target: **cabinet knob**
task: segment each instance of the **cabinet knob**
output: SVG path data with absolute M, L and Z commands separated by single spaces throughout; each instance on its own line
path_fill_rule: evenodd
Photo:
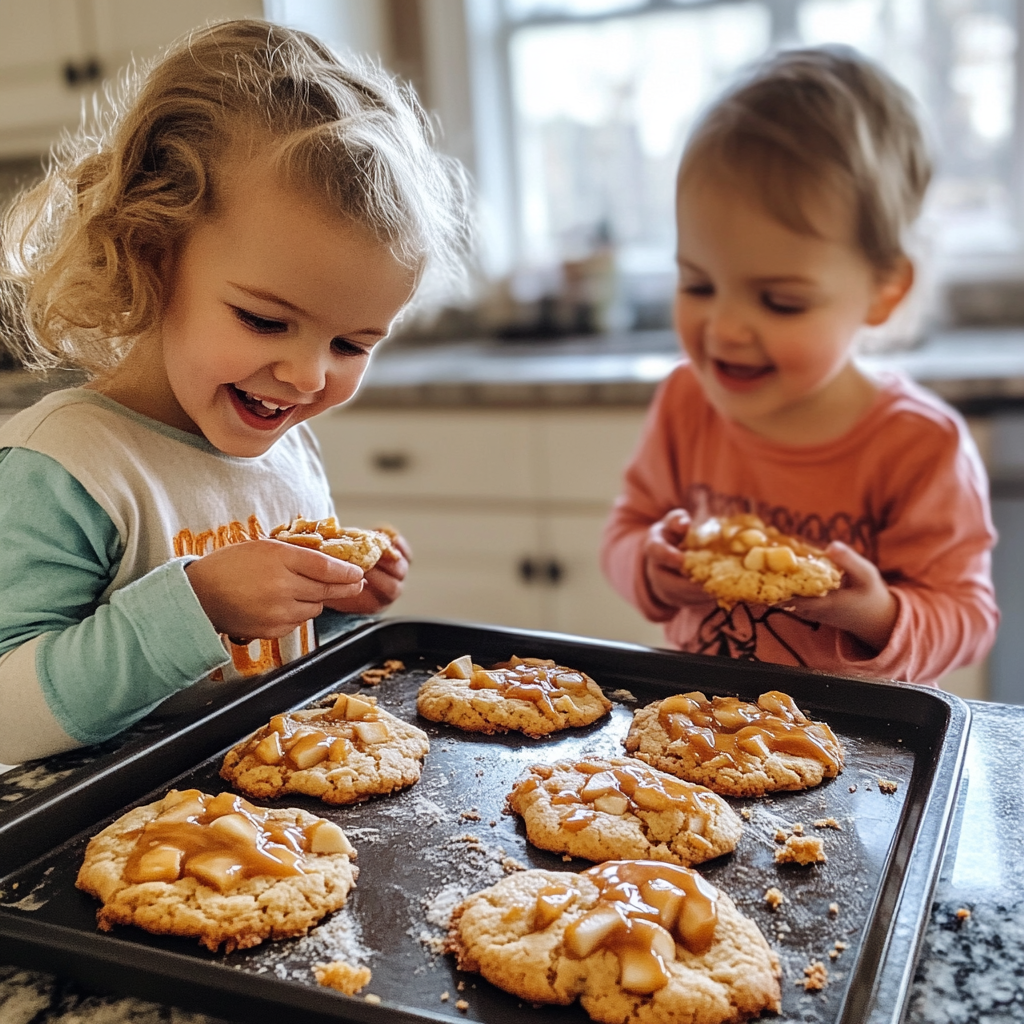
M 549 559 L 544 566 L 544 576 L 547 583 L 552 586 L 557 586 L 562 580 L 565 574 L 564 568 L 558 560 L 554 559 Z
M 90 58 L 77 63 L 69 61 L 64 65 L 63 72 L 67 86 L 73 88 L 99 81 L 102 75 L 102 68 L 97 58 Z
M 410 466 L 412 460 L 407 453 L 398 451 L 378 452 L 371 454 L 370 462 L 375 470 L 386 473 L 405 472 Z
M 520 578 L 525 584 L 541 583 L 548 586 L 558 586 L 565 577 L 565 567 L 556 559 L 547 559 L 535 560 L 527 555 L 520 562 L 518 568 Z

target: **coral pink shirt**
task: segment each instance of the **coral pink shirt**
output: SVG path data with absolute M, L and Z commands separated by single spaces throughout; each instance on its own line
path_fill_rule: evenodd
M 614 587 L 650 620 L 663 622 L 668 643 L 687 651 L 809 667 L 836 673 L 932 683 L 950 670 L 983 659 L 993 643 L 999 617 L 990 576 L 990 552 L 996 538 L 989 511 L 986 473 L 962 418 L 933 395 L 902 378 L 887 375 L 876 380 L 881 390 L 873 406 L 843 437 L 797 448 L 770 441 L 721 416 L 709 403 L 686 362 L 661 385 L 651 407 L 639 448 L 625 474 L 624 488 L 605 529 L 601 564 Z M 888 645 L 875 656 L 850 634 L 832 627 L 810 623 L 779 607 L 738 605 L 728 613 L 713 603 L 673 609 L 662 606 L 648 589 L 641 557 L 647 529 L 673 508 L 684 508 L 694 517 L 753 511 L 769 524 L 823 547 L 831 540 L 842 540 L 875 563 L 898 600 L 898 618 Z

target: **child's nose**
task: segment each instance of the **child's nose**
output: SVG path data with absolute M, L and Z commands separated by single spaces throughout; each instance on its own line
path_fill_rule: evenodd
M 289 357 L 278 360 L 273 371 L 277 379 L 292 386 L 301 393 L 315 393 L 324 389 L 326 382 L 326 361 L 319 353 L 305 351 L 292 353 Z
M 712 306 L 707 323 L 707 333 L 714 340 L 720 343 L 747 344 L 753 339 L 753 333 L 749 323 L 744 315 L 740 304 L 726 301 L 718 301 Z

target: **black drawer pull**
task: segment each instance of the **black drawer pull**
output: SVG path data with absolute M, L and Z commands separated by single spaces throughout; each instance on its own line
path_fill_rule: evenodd
M 557 559 L 535 560 L 528 556 L 520 561 L 518 568 L 519 575 L 522 581 L 527 584 L 539 583 L 549 586 L 558 586 L 565 577 L 565 569 Z
M 392 452 L 377 452 L 371 455 L 371 463 L 374 469 L 386 473 L 403 472 L 411 466 L 411 459 L 408 454 L 400 451 Z

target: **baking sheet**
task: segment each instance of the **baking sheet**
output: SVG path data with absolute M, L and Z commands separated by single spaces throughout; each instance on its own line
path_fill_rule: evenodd
M 699 868 L 756 921 L 783 962 L 783 1020 L 829 1022 L 898 1020 L 945 835 L 968 726 L 967 709 L 957 698 L 916 687 L 884 686 L 765 666 L 508 630 L 398 621 L 379 624 L 325 651 L 246 698 L 205 718 L 170 741 L 167 758 L 148 757 L 141 772 L 129 755 L 114 772 L 122 788 L 134 777 L 137 794 L 64 844 L 0 879 L 0 958 L 55 969 L 117 989 L 245 1020 L 273 1005 L 276 1019 L 468 1019 L 502 1022 L 541 1017 L 563 1022 L 587 1020 L 579 1007 L 535 1010 L 473 975 L 462 975 L 440 950 L 447 914 L 459 899 L 521 866 L 576 870 L 589 865 L 530 847 L 519 819 L 504 814 L 505 795 L 526 764 L 587 754 L 620 755 L 633 708 L 671 693 L 697 689 L 752 699 L 767 689 L 786 689 L 812 716 L 827 719 L 846 749 L 846 770 L 810 792 L 729 802 L 751 813 L 737 851 Z M 94 931 L 95 902 L 72 886 L 87 839 L 126 808 L 161 796 L 170 785 L 220 792 L 220 752 L 282 709 L 305 705 L 326 692 L 363 690 L 358 672 L 393 656 L 408 668 L 372 690 L 383 707 L 427 730 L 432 742 L 421 782 L 408 790 L 349 807 L 330 808 L 304 796 L 256 803 L 299 805 L 341 824 L 359 852 L 360 878 L 347 906 L 306 937 L 222 956 L 208 954 L 190 940 L 154 936 L 126 927 L 104 936 Z M 438 665 L 466 652 L 485 664 L 515 655 L 546 657 L 588 671 L 617 702 L 610 716 L 593 726 L 536 741 L 519 735 L 480 737 L 416 718 L 415 691 Z M 311 964 L 336 958 L 370 966 L 379 1006 L 316 987 Z M 829 863 L 807 867 L 774 864 L 775 830 L 797 822 L 824 841 Z M 814 959 L 827 964 L 830 984 L 819 994 L 803 991 L 803 969 Z M 764 903 L 764 890 L 774 884 L 787 899 L 775 912 Z M 179 768 L 184 755 L 195 765 L 182 775 L 159 774 L 161 759 Z M 843 830 L 814 830 L 812 821 L 835 816 Z M 896 793 L 881 793 L 878 779 L 897 781 Z M 838 940 L 847 946 L 834 961 L 827 956 Z M 43 818 L 60 817 L 58 801 Z

